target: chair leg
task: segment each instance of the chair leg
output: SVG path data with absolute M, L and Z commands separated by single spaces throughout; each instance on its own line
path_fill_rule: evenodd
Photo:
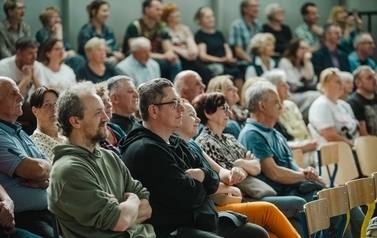
M 367 204 L 368 209 L 366 214 L 362 225 L 361 230 L 360 238 L 366 238 L 366 232 L 370 219 L 371 219 L 376 205 L 374 201 L 373 203 Z

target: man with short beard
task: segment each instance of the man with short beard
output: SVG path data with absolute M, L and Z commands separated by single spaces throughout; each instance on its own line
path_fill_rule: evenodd
M 98 95 L 92 83 L 87 82 L 75 85 L 60 96 L 57 103 L 57 119 L 63 133 L 68 139 L 65 143 L 54 148 L 54 156 L 48 192 L 49 210 L 55 214 L 62 229 L 64 237 L 156 237 L 153 228 L 150 224 L 141 224 L 151 216 L 152 209 L 149 204 L 149 193 L 140 182 L 133 179 L 128 170 L 114 152 L 99 147 L 98 142 L 107 138 L 106 126 L 109 119 L 106 114 L 104 104 Z

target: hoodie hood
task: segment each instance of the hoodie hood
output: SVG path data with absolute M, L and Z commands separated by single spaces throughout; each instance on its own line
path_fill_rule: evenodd
M 53 159 L 53 163 L 54 163 L 64 156 L 66 155 L 70 155 L 74 154 L 75 156 L 84 158 L 93 159 L 98 159 L 102 158 L 100 152 L 97 147 L 93 152 L 91 152 L 84 148 L 74 145 L 73 145 L 68 142 L 65 142 L 61 145 L 56 146 L 52 149 L 55 155 Z

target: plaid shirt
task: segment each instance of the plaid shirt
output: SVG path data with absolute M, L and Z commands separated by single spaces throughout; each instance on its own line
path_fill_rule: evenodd
M 294 37 L 297 38 L 304 40 L 309 44 L 309 46 L 315 47 L 320 46 L 321 43 L 320 40 L 319 36 L 317 35 L 312 31 L 311 30 L 306 23 L 302 23 L 295 29 L 294 33 Z
M 229 45 L 233 47 L 236 46 L 241 46 L 251 57 L 251 53 L 248 48 L 250 41 L 256 33 L 262 32 L 263 27 L 261 23 L 257 20 L 253 21 L 255 27 L 253 31 L 247 23 L 244 18 L 239 18 L 232 22 L 229 33 Z
M 15 44 L 18 39 L 24 37 L 28 37 L 31 35 L 30 30 L 30 26 L 24 22 L 19 23 L 19 27 L 17 30 L 12 27 L 8 19 L 4 19 L 4 20 L 0 22 L 0 59 L 1 59 L 12 56 L 16 53 Z

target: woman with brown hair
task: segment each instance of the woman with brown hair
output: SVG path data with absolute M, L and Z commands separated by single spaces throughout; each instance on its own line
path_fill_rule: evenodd
M 72 84 L 76 83 L 76 76 L 73 70 L 65 64 L 63 63 L 65 50 L 63 45 L 63 41 L 55 38 L 50 38 L 42 45 L 39 58 L 39 61 L 45 66 L 44 69 L 45 78 L 48 79 L 49 85 L 61 92 L 68 88 Z

